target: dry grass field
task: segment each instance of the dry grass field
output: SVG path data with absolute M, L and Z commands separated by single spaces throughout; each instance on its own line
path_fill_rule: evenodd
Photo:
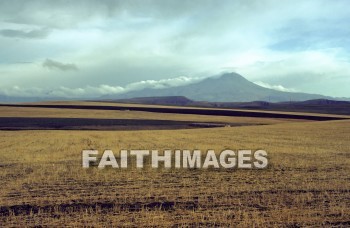
M 323 122 L 281 119 L 209 116 L 120 111 L 83 110 L 0 107 L 0 117 L 30 117 L 131 118 L 227 122 L 254 123 L 259 125 L 252 126 L 167 130 L 111 131 L 68 131 L 64 130 L 12 131 L 0 131 L 0 226 L 18 227 L 29 226 L 135 226 L 171 226 L 266 227 L 281 227 L 321 226 L 350 227 L 350 120 L 324 121 Z M 83 169 L 81 165 L 81 154 L 83 149 L 112 150 L 117 152 L 121 149 L 195 149 L 220 151 L 227 148 L 235 150 L 244 149 L 262 149 L 268 152 L 269 164 L 266 170 L 217 169 L 153 169 L 148 167 L 144 169 L 106 169 L 100 170 L 95 167 Z

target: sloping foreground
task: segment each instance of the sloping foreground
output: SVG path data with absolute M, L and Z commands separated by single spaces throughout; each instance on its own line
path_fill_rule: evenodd
M 350 226 L 350 120 L 304 123 L 287 123 L 272 125 L 225 128 L 149 131 L 33 131 L 0 131 L 0 225 L 5 226 L 66 225 L 87 226 L 135 225 L 234 226 L 311 226 Z M 81 150 L 91 148 L 101 150 L 108 149 L 115 151 L 126 148 L 133 149 L 199 149 L 203 150 L 212 149 L 219 151 L 225 148 L 237 149 L 265 149 L 269 154 L 269 168 L 265 170 L 199 170 L 129 169 L 125 170 L 92 168 L 86 170 L 81 168 Z

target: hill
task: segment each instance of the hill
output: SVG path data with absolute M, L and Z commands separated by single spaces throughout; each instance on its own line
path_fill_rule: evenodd
M 283 102 L 273 103 L 264 101 L 242 102 L 208 102 L 194 101 L 182 96 L 177 96 L 173 97 L 169 96 L 170 97 L 141 97 L 137 98 L 125 99 L 109 100 L 109 102 L 123 103 L 144 104 L 161 105 L 184 106 L 200 107 L 217 108 L 222 108 L 256 110 L 275 111 L 298 112 L 322 113 L 329 114 L 350 115 L 350 101 L 342 101 L 323 99 L 319 99 L 303 101 L 287 102 Z

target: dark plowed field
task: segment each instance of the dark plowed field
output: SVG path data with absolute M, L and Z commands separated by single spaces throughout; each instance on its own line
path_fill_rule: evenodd
M 339 120 L 344 118 L 329 116 L 305 115 L 300 114 L 280 113 L 274 113 L 251 111 L 244 111 L 224 109 L 208 109 L 192 108 L 170 107 L 152 107 L 154 106 L 146 107 L 135 106 L 131 107 L 117 106 L 83 105 L 30 105 L 0 104 L 0 106 L 17 107 L 49 108 L 70 109 L 98 110 L 111 110 L 140 111 L 162 113 L 190 114 L 204 115 L 225 116 L 251 117 L 266 118 L 273 118 L 294 119 L 311 120 L 318 121 Z
M 0 130 L 134 130 L 157 129 L 182 129 L 191 128 L 214 127 L 223 127 L 228 124 L 216 123 L 209 123 L 185 121 L 160 120 L 138 119 L 105 119 L 83 118 L 54 118 L 28 117 L 0 117 Z M 251 125 L 239 123 L 235 124 L 233 123 L 228 126 L 236 126 Z

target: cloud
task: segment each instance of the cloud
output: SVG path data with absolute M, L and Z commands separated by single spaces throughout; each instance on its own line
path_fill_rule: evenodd
M 286 92 L 296 92 L 298 91 L 292 88 L 287 88 L 281 85 L 270 85 L 270 84 L 259 81 L 255 82 L 254 83 L 256 84 L 263 87 L 276 90 Z
M 204 10 L 213 10 L 213 7 L 226 9 L 228 5 L 233 5 L 240 8 L 256 4 L 254 3 L 235 3 L 226 4 L 231 1 L 224 1 L 224 4 L 216 4 L 216 2 L 211 0 L 204 0 L 184 1 L 180 2 L 176 1 L 140 0 L 129 1 L 121 0 L 82 0 L 70 1 L 66 0 L 52 1 L 35 0 L 29 1 L 11 0 L 13 1 L 0 1 L 0 20 L 2 19 L 12 23 L 37 25 L 41 26 L 45 25 L 53 28 L 64 29 L 76 27 L 82 24 L 98 19 L 106 20 L 116 18 L 124 20 L 132 19 L 153 18 L 162 21 L 171 20 L 187 16 L 193 13 L 199 13 Z
M 120 94 L 125 93 L 131 91 L 140 90 L 148 88 L 159 89 L 180 86 L 197 82 L 204 79 L 196 77 L 193 78 L 182 76 L 181 77 L 165 79 L 157 80 L 151 80 L 141 81 L 133 83 L 127 84 L 125 87 L 119 86 L 102 85 L 96 86 L 87 86 L 83 88 L 75 88 L 61 87 L 55 90 L 51 90 L 49 94 L 52 96 L 69 97 L 83 98 L 104 96 L 102 95 Z
M 51 70 L 71 71 L 77 71 L 78 69 L 78 68 L 75 64 L 69 63 L 65 64 L 60 62 L 49 59 L 47 59 L 43 62 L 42 66 Z
M 126 91 L 135 90 L 140 90 L 146 88 L 160 89 L 185 85 L 197 82 L 201 80 L 203 80 L 203 78 L 199 77 L 189 77 L 181 76 L 181 77 L 165 79 L 157 80 L 146 80 L 128 84 L 125 88 Z
M 0 30 L 0 35 L 1 35 L 5 37 L 13 38 L 32 39 L 41 39 L 45 38 L 49 35 L 50 31 L 49 29 L 37 29 L 25 31 L 24 30 L 6 29 L 2 29 L 4 30 Z
M 0 44 L 0 74 L 9 76 L 1 80 L 3 85 L 10 86 L 52 88 L 60 87 L 67 88 L 99 88 L 100 84 L 111 86 L 118 85 L 125 87 L 132 82 L 150 81 L 183 75 L 202 76 L 215 75 L 223 69 L 233 69 L 252 81 L 264 82 L 270 85 L 282 85 L 286 88 L 293 88 L 299 91 L 326 94 L 332 96 L 350 96 L 348 86 L 350 82 L 350 28 L 348 24 L 350 17 L 347 0 L 330 1 L 326 0 L 296 0 L 288 3 L 275 0 L 260 0 L 242 1 L 222 0 L 219 5 L 215 0 L 174 1 L 144 0 L 125 1 L 121 0 L 103 0 L 49 1 L 37 0 L 29 1 L 14 0 L 0 2 Z M 42 66 L 52 70 L 44 71 L 35 64 L 23 64 L 16 66 L 9 66 L 11 62 L 37 62 L 48 57 Z M 56 62 L 60 59 L 67 59 L 84 67 L 78 70 L 76 65 Z M 75 75 L 60 74 L 65 70 Z M 40 38 L 40 42 L 32 41 Z
M 18 85 L 8 88 L 4 88 L 0 89 L 4 95 L 10 96 L 33 97 L 54 97 L 77 98 L 94 98 L 99 97 L 105 95 L 116 94 L 120 94 L 125 93 L 130 91 L 141 90 L 147 88 L 152 88 L 157 89 L 173 87 L 185 85 L 197 82 L 204 79 L 197 77 L 189 77 L 181 76 L 181 77 L 165 79 L 157 80 L 151 80 L 141 81 L 133 83 L 127 84 L 125 87 L 119 86 L 102 85 L 96 86 L 89 86 L 77 88 L 71 88 L 63 86 L 56 88 L 51 89 L 47 89 L 35 87 L 28 88 L 17 86 Z

